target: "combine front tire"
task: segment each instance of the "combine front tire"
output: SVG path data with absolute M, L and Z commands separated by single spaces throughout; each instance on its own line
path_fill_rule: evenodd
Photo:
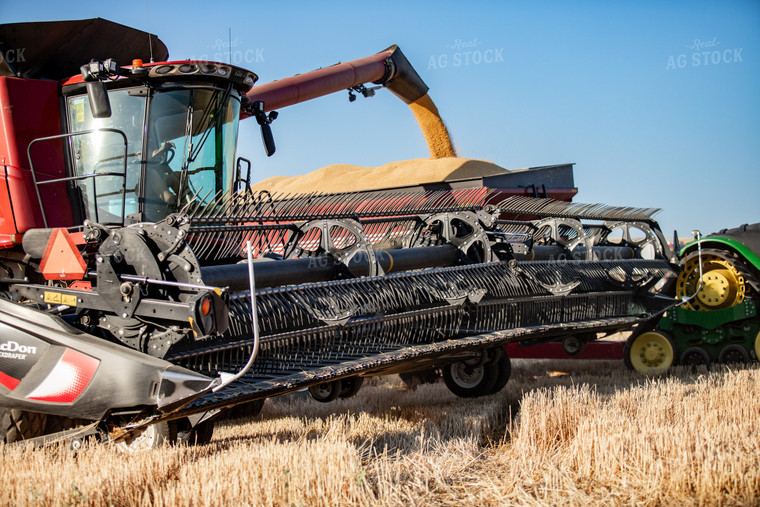
M 266 398 L 256 400 L 239 404 L 232 407 L 223 412 L 221 417 L 224 419 L 249 419 L 258 416 L 261 412 L 265 402 Z
M 10 443 L 21 440 L 38 437 L 44 434 L 47 416 L 44 414 L 24 411 L 15 409 L 0 408 L 0 436 L 3 443 Z
M 675 347 L 671 338 L 666 334 L 660 331 L 649 331 L 636 336 L 632 336 L 626 343 L 624 349 L 624 362 L 628 368 L 645 374 L 659 374 L 664 372 L 674 364 L 675 354 Z
M 131 437 L 116 443 L 115 446 L 119 451 L 126 453 L 137 453 L 155 449 L 167 443 L 172 443 L 176 442 L 177 436 L 177 426 L 171 422 L 163 421 L 144 427 Z
M 206 420 L 191 427 L 190 420 L 186 418 L 169 422 L 177 425 L 177 442 L 189 445 L 203 445 L 209 443 L 213 436 L 215 420 Z

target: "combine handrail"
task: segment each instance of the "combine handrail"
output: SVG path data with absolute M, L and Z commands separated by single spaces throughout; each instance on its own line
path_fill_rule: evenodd
M 49 227 L 44 206 L 39 187 L 40 185 L 68 181 L 76 181 L 89 178 L 93 178 L 93 189 L 95 192 L 95 221 L 99 223 L 97 200 L 96 178 L 102 176 L 122 176 L 123 180 L 122 187 L 122 196 L 121 225 L 125 226 L 127 161 L 128 141 L 125 133 L 119 129 L 107 128 L 99 128 L 78 132 L 45 137 L 34 139 L 29 145 L 27 149 L 27 154 L 31 172 L 40 207 L 45 228 Z M 96 132 L 110 132 L 119 134 L 123 138 L 124 144 L 124 169 L 122 173 L 111 172 L 103 173 L 94 173 L 76 176 L 72 176 L 42 181 L 38 181 L 31 154 L 32 146 L 39 142 L 69 138 L 81 135 L 91 134 Z

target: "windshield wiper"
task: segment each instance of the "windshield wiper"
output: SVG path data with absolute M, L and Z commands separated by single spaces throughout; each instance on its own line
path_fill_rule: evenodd
M 199 127 L 197 132 L 203 131 L 203 134 L 197 145 L 191 153 L 188 162 L 194 162 L 201 150 L 211 132 L 210 126 L 213 118 L 214 122 L 221 113 L 223 107 L 227 102 L 232 88 L 229 84 L 220 98 L 219 93 L 215 93 L 209 101 L 205 109 L 204 114 L 199 123 Z
M 233 86 L 229 85 L 221 95 L 218 91 L 215 91 L 204 109 L 203 115 L 198 124 L 198 128 L 195 134 L 192 132 L 193 116 L 193 105 L 195 92 L 191 93 L 191 98 L 188 109 L 185 132 L 185 144 L 187 148 L 183 155 L 183 159 L 177 197 L 178 201 L 183 193 L 185 187 L 189 176 L 189 165 L 196 160 L 211 132 L 211 122 L 216 120 L 222 112 L 222 109 L 227 102 Z M 204 132 L 195 147 L 192 143 L 192 137 L 200 132 Z

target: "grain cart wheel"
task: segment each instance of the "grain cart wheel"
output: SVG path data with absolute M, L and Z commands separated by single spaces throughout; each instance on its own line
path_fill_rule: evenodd
M 161 422 L 149 425 L 139 430 L 132 436 L 115 444 L 116 449 L 125 453 L 137 453 L 155 449 L 167 443 L 174 443 L 177 439 L 177 425 L 166 421 Z
M 562 340 L 561 344 L 563 352 L 570 356 L 574 356 L 580 354 L 583 350 L 585 345 L 585 341 L 581 337 L 574 335 L 570 335 L 572 336 L 567 336 Z
M 675 347 L 671 338 L 666 334 L 660 331 L 648 331 L 637 336 L 633 336 L 627 340 L 624 349 L 624 362 L 628 368 L 646 374 L 659 374 L 664 372 L 674 364 L 675 356 Z
M 333 401 L 340 395 L 342 388 L 342 384 L 340 380 L 333 381 L 310 386 L 308 389 L 310 394 L 313 399 L 319 402 L 325 403 Z
M 726 364 L 743 364 L 749 362 L 749 353 L 745 348 L 739 345 L 731 344 L 722 349 L 719 355 L 719 362 Z
M 493 360 L 486 362 L 481 360 L 481 357 L 476 359 L 456 362 L 445 365 L 442 369 L 444 382 L 451 392 L 460 397 L 469 398 L 484 396 L 491 393 L 499 375 L 498 362 Z
M 3 443 L 10 443 L 21 440 L 37 437 L 43 435 L 45 428 L 47 418 L 45 414 L 30 412 L 14 409 L 2 408 L 0 411 L 0 435 Z
M 358 393 L 360 389 L 363 384 L 363 378 L 358 376 L 352 376 L 340 380 L 341 385 L 341 389 L 339 395 L 340 398 L 345 399 L 352 397 Z
M 502 390 L 506 385 L 511 375 L 511 362 L 505 350 L 501 347 L 497 347 L 495 350 L 495 357 L 493 362 L 497 369 L 497 378 L 489 394 L 494 394 Z
M 756 359 L 760 360 L 760 333 L 759 331 L 756 337 L 754 345 L 755 357 Z
M 436 369 L 429 369 L 427 370 L 419 370 L 399 373 L 399 377 L 407 389 L 414 390 L 419 386 L 425 384 L 433 384 L 438 382 L 441 376 L 439 371 Z
M 699 347 L 692 347 L 687 349 L 681 354 L 680 361 L 681 365 L 696 367 L 702 365 L 709 367 L 711 363 L 711 360 L 707 352 L 703 349 Z

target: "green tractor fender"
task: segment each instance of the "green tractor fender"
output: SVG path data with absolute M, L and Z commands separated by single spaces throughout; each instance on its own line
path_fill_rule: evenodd
M 713 249 L 732 250 L 750 264 L 757 270 L 760 271 L 760 223 L 745 225 L 732 229 L 726 229 L 708 236 L 701 241 L 703 249 Z M 693 251 L 698 250 L 697 241 L 692 241 L 683 246 L 679 254 L 679 258 L 683 258 Z

